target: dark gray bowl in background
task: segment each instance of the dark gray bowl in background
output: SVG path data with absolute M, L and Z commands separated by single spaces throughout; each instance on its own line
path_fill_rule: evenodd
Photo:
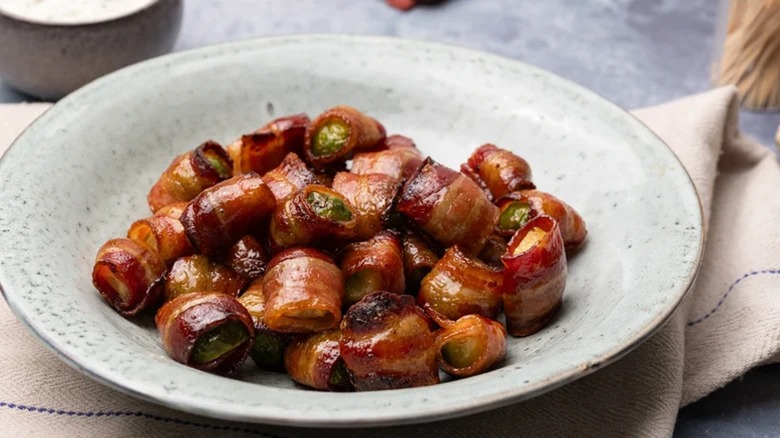
M 101 76 L 123 67 L 171 51 L 180 30 L 183 8 L 183 0 L 158 0 L 148 6 L 124 16 L 108 20 L 81 24 L 52 24 L 23 19 L 0 11 L 0 75 L 5 83 L 27 94 L 44 99 L 57 99 Z

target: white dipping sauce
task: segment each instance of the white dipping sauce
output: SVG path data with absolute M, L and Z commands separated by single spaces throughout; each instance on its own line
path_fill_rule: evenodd
M 9 15 L 25 20 L 50 24 L 79 24 L 105 21 L 131 14 L 155 2 L 157 0 L 0 0 L 0 11 Z

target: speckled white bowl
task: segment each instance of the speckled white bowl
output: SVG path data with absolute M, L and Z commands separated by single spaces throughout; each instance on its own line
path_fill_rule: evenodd
M 419 422 L 481 411 L 531 397 L 580 377 L 620 357 L 652 334 L 671 314 L 693 281 L 702 250 L 701 210 L 690 180 L 673 154 L 655 135 L 624 111 L 587 90 L 535 68 L 487 54 L 437 44 L 370 37 L 314 36 L 263 39 L 222 45 L 171 55 L 133 66 L 99 80 L 60 101 L 20 136 L 0 164 L 0 284 L 13 311 L 41 340 L 77 370 L 133 395 L 182 410 L 226 419 L 296 425 L 353 426 Z M 571 260 L 563 310 L 548 328 L 529 338 L 510 339 L 508 356 L 498 369 L 479 376 L 424 388 L 348 394 L 307 391 L 296 387 L 285 376 L 244 368 L 236 380 L 200 372 L 167 358 L 150 319 L 126 320 L 105 305 L 91 285 L 90 272 L 96 250 L 108 238 L 123 235 L 132 220 L 148 215 L 144 195 L 174 155 L 212 138 L 225 143 L 279 115 L 303 111 L 313 114 L 342 102 L 362 109 L 383 121 L 390 132 L 409 134 L 422 149 L 450 167 L 463 162 L 474 147 L 489 141 L 515 150 L 533 165 L 536 184 L 572 203 L 586 219 L 590 231 L 588 245 Z
M 142 8 L 103 20 L 84 22 L 64 22 L 35 20 L 17 15 L 0 8 L 0 75 L 5 83 L 25 93 L 39 98 L 56 99 L 101 76 L 128 65 L 168 52 L 173 46 L 179 33 L 183 10 L 183 0 L 154 0 Z

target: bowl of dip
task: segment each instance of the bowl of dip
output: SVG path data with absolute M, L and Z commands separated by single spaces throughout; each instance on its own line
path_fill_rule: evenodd
M 7 85 L 32 96 L 45 99 L 57 99 L 101 76 L 123 67 L 170 51 L 180 30 L 183 8 L 183 0 L 0 0 L 0 77 Z

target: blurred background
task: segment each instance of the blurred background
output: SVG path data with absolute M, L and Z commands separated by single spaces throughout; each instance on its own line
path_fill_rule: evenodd
M 721 54 L 726 27 L 728 2 L 711 0 L 591 0 L 586 2 L 566 0 L 449 0 L 430 5 L 422 5 L 406 12 L 389 7 L 384 0 L 235 0 L 217 2 L 190 0 L 185 3 L 180 34 L 172 50 L 179 51 L 216 43 L 261 36 L 307 33 L 373 34 L 435 41 L 487 51 L 541 67 L 585 86 L 627 109 L 657 104 L 712 88 L 711 71 Z M 780 365 L 760 368 L 701 401 L 682 410 L 677 427 L 676 436 L 778 436 L 780 432 Z M 742 110 L 742 129 L 767 146 L 772 147 L 780 119 L 780 113 Z M 0 102 L 19 102 L 37 99 L 20 93 L 0 81 Z M 767 42 L 780 41 L 780 20 L 768 22 L 776 32 L 767 38 Z M 758 3 L 763 0 L 739 0 Z M 777 80 L 769 85 L 780 87 Z M 0 65 L 8 60 L 0 58 Z

